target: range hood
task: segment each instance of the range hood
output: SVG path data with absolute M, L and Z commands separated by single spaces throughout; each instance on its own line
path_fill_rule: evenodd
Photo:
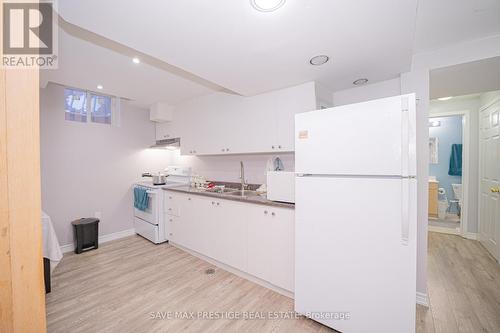
M 167 139 L 157 140 L 155 144 L 151 146 L 150 147 L 150 148 L 169 149 L 175 149 L 180 147 L 180 138 L 173 138 L 171 139 Z

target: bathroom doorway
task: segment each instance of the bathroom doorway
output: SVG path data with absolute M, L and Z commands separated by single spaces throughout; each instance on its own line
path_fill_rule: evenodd
M 449 105 L 445 97 L 431 102 L 433 106 L 429 119 L 429 219 L 429 230 L 444 233 L 462 235 L 466 232 L 467 216 L 467 201 L 468 173 L 470 115 L 468 110 L 446 110 L 445 107 Z M 477 96 L 464 96 L 460 102 L 455 99 L 454 103 L 467 103 L 468 98 L 477 98 Z

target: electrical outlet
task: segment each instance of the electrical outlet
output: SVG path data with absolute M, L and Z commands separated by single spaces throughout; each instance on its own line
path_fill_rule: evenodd
M 94 213 L 94 217 L 98 219 L 101 219 L 102 217 L 102 216 L 101 212 L 98 211 Z

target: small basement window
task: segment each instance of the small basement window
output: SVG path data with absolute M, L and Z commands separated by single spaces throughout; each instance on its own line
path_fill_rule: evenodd
M 103 95 L 101 95 L 83 90 L 71 88 L 65 88 L 65 119 L 72 121 L 82 122 L 86 123 L 89 120 L 94 123 L 108 124 L 112 124 L 112 97 Z
M 111 97 L 90 93 L 90 101 L 91 121 L 97 123 L 107 124 L 111 124 L 111 115 L 112 117 L 111 108 Z
M 87 97 L 86 99 L 87 92 L 82 90 L 66 88 L 65 91 L 65 118 L 66 120 L 82 122 L 87 122 Z

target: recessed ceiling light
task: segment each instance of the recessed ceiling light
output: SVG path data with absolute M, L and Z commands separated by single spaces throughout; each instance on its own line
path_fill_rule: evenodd
M 441 125 L 440 121 L 430 121 L 429 123 L 429 127 L 437 127 L 441 126 Z
M 329 57 L 325 55 L 319 55 L 310 59 L 309 63 L 316 66 L 325 64 L 329 59 Z
M 352 83 L 355 85 L 363 85 L 367 83 L 368 83 L 368 79 L 364 78 L 361 78 L 356 80 Z
M 97 89 L 102 90 L 103 88 L 103 86 L 101 85 L 97 85 Z
M 140 59 L 136 57 L 135 57 L 132 59 L 133 63 L 138 64 L 140 63 Z
M 274 11 L 283 6 L 284 5 L 286 0 L 250 0 L 251 5 L 257 10 L 263 12 L 269 12 Z
M 453 96 L 450 96 L 446 97 L 438 98 L 439 101 L 445 101 L 449 100 L 453 98 Z

